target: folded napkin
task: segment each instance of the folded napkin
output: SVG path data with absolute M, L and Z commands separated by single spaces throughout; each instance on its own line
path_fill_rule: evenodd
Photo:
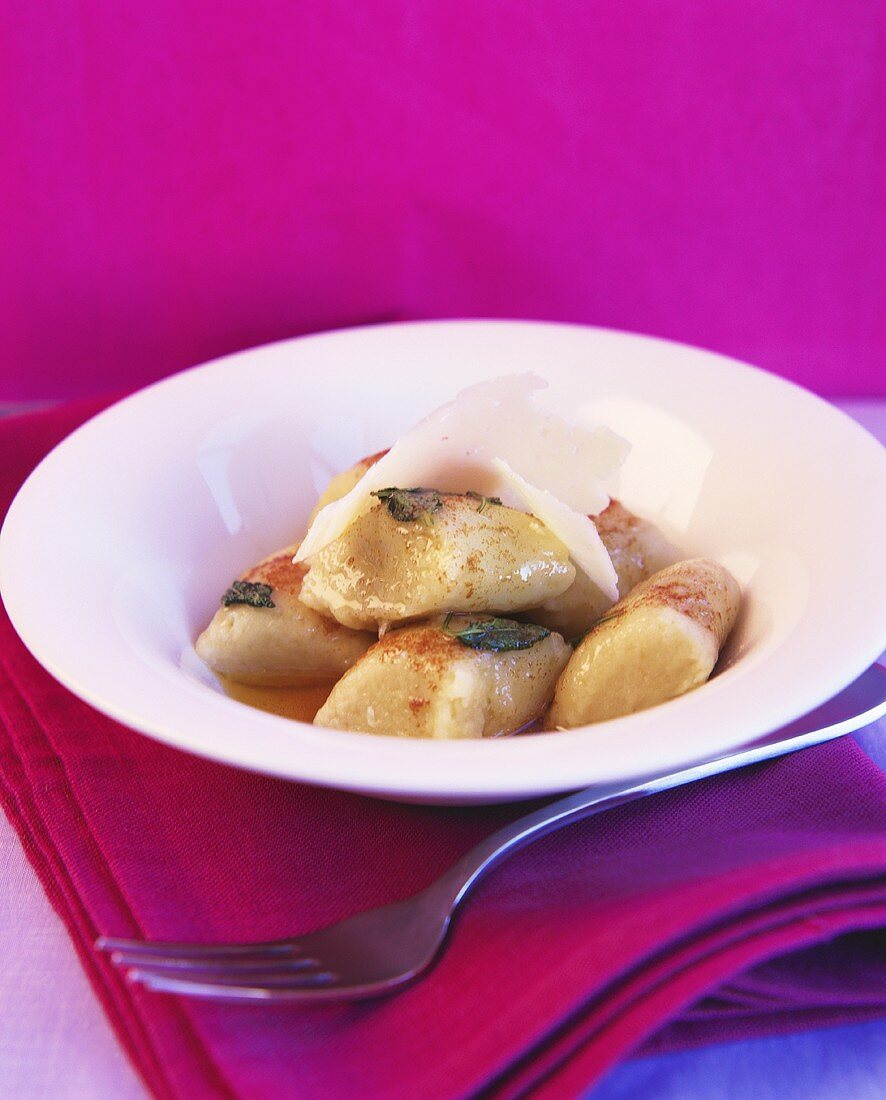
M 468 1096 L 574 1096 L 624 1057 L 765 1033 L 867 1019 L 886 1013 L 886 779 L 849 739 L 623 806 L 557 832 L 514 857 L 480 886 L 456 923 L 447 950 L 429 976 L 394 997 L 357 1005 L 233 1007 L 152 994 L 130 987 L 91 945 L 98 934 L 201 940 L 260 940 L 296 934 L 421 889 L 479 839 L 527 807 L 435 808 L 393 804 L 253 775 L 164 747 L 98 714 L 59 686 L 25 651 L 4 614 L 0 623 L 0 797 L 128 1055 L 157 1097 L 443 1098 Z M 82 404 L 0 422 L 0 504 L 4 513 L 17 486 L 44 452 L 98 406 Z

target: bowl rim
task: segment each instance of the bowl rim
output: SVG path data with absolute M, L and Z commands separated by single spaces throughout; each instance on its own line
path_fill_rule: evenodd
M 291 758 L 280 762 L 266 752 L 257 752 L 245 728 L 241 746 L 226 742 L 224 752 L 177 725 L 146 718 L 138 709 L 108 698 L 93 685 L 83 683 L 50 654 L 29 620 L 26 599 L 7 583 L 16 541 L 22 539 L 20 515 L 42 479 L 54 475 L 68 452 L 83 445 L 98 422 L 123 415 L 149 393 L 172 389 L 187 377 L 206 376 L 221 367 L 276 350 L 321 342 L 357 341 L 372 333 L 409 329 L 448 335 L 455 329 L 545 328 L 585 335 L 597 334 L 696 357 L 703 356 L 708 366 L 734 376 L 751 372 L 766 379 L 766 384 L 816 407 L 840 431 L 851 431 L 857 441 L 866 437 L 886 470 L 886 453 L 873 435 L 831 404 L 796 383 L 755 366 L 712 351 L 661 338 L 609 328 L 544 321 L 470 318 L 375 324 L 284 339 L 222 356 L 156 381 L 104 409 L 76 429 L 48 453 L 19 489 L 0 532 L 0 585 L 13 626 L 31 652 L 60 683 L 101 712 L 154 739 L 207 758 L 290 779 L 390 797 L 446 801 L 492 801 L 545 794 L 586 785 L 587 772 L 574 766 L 592 735 L 619 728 L 639 737 L 682 716 L 685 723 L 707 719 L 726 678 L 716 678 L 703 689 L 640 713 L 568 731 L 501 740 L 452 742 L 420 741 L 324 729 L 319 734 L 329 749 L 319 760 L 305 753 L 294 771 Z M 801 706 L 786 697 L 767 706 L 765 721 L 746 728 L 740 739 L 725 735 L 726 744 L 736 747 L 777 728 L 826 701 L 877 659 L 886 644 L 886 635 L 872 631 L 849 660 L 837 661 L 803 697 Z M 293 721 L 260 712 L 194 683 L 209 723 L 230 721 L 237 707 L 249 718 L 241 722 L 266 739 L 270 748 L 279 743 L 281 727 L 291 733 Z M 688 758 L 684 752 L 670 752 L 660 749 L 654 771 L 694 763 L 711 755 L 710 751 Z M 598 768 L 590 782 L 614 782 L 620 777 Z M 451 777 L 460 769 L 468 769 L 464 780 L 456 784 Z M 557 759 L 560 766 L 541 765 L 546 755 Z M 318 727 L 293 723 L 317 737 Z M 330 772 L 329 756 L 338 757 L 339 765 Z M 448 761 L 444 777 L 440 775 L 441 761 Z M 557 753 L 551 753 L 550 740 L 556 739 Z M 712 751 L 722 751 L 722 735 Z

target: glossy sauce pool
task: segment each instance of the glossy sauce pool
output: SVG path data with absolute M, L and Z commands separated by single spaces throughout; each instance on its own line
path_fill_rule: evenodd
M 241 684 L 218 674 L 217 678 L 226 695 L 240 702 L 264 711 L 286 718 L 311 723 L 330 693 L 336 681 L 332 680 L 295 687 L 264 687 Z

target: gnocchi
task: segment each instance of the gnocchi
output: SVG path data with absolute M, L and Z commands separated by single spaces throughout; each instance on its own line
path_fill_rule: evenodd
M 195 649 L 235 698 L 328 728 L 412 738 L 475 739 L 532 730 L 571 728 L 637 712 L 694 689 L 709 677 L 739 612 L 740 587 L 726 569 L 708 558 L 683 559 L 656 526 L 609 496 L 609 480 L 624 460 L 630 444 L 604 427 L 571 423 L 533 404 L 542 380 L 526 375 L 481 382 L 430 414 L 387 450 L 362 459 L 333 478 L 313 508 L 305 538 L 259 562 L 231 585 Z M 284 700 L 273 694 L 281 689 L 296 693 Z
M 734 624 L 739 607 L 739 587 L 730 572 L 710 559 L 694 559 L 670 565 L 638 585 L 590 630 L 578 646 L 558 682 L 548 722 L 553 727 L 573 727 L 633 713 L 681 695 L 707 681 L 716 663 L 720 650 Z
M 576 575 L 567 550 L 536 518 L 476 494 L 440 493 L 433 489 L 384 490 L 341 536 L 312 557 L 300 598 L 308 607 L 353 629 L 377 629 L 384 625 L 451 611 L 482 611 L 508 613 L 532 607 L 567 590 Z
M 517 731 L 543 714 L 558 677 L 572 652 L 560 635 L 535 626 L 497 618 L 454 615 L 390 631 L 370 649 L 340 679 L 314 720 L 317 725 L 398 736 L 454 739 L 487 737 Z
M 224 594 L 221 606 L 196 642 L 196 653 L 214 672 L 245 684 L 272 687 L 304 685 L 342 675 L 374 641 L 373 635 L 350 630 L 310 609 L 299 598 L 307 567 L 291 562 L 296 546 L 289 546 L 271 555 L 247 571 Z

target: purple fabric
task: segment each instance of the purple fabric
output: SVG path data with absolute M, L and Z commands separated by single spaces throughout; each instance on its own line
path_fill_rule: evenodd
M 882 44 L 886 7 L 876 0 L 821 5 L 643 0 L 418 4 L 407 0 L 309 3 L 286 0 L 156 0 L 149 4 L 7 4 L 0 10 L 4 239 L 0 258 L 0 401 L 130 388 L 222 352 L 299 332 L 381 319 L 456 315 L 526 317 L 580 321 L 651 332 L 735 354 L 828 393 L 883 393 L 882 355 L 886 344 Z
M 873 1018 L 886 1014 L 886 777 L 847 739 L 627 805 L 545 837 L 484 881 L 460 916 L 447 949 L 430 975 L 396 996 L 368 1004 L 315 1007 L 234 1007 L 152 995 L 129 986 L 91 946 L 97 933 L 177 939 L 244 940 L 299 934 L 367 907 L 409 895 L 424 886 L 480 838 L 526 809 L 523 805 L 456 809 L 387 803 L 250 774 L 172 750 L 106 719 L 70 695 L 35 663 L 0 614 L 0 802 L 16 829 L 128 1054 L 157 1097 L 321 1098 L 355 1096 L 388 1100 L 485 1095 L 574 1096 L 627 1055 L 771 1032 Z M 0 512 L 33 462 L 95 407 L 82 404 L 0 423 Z

